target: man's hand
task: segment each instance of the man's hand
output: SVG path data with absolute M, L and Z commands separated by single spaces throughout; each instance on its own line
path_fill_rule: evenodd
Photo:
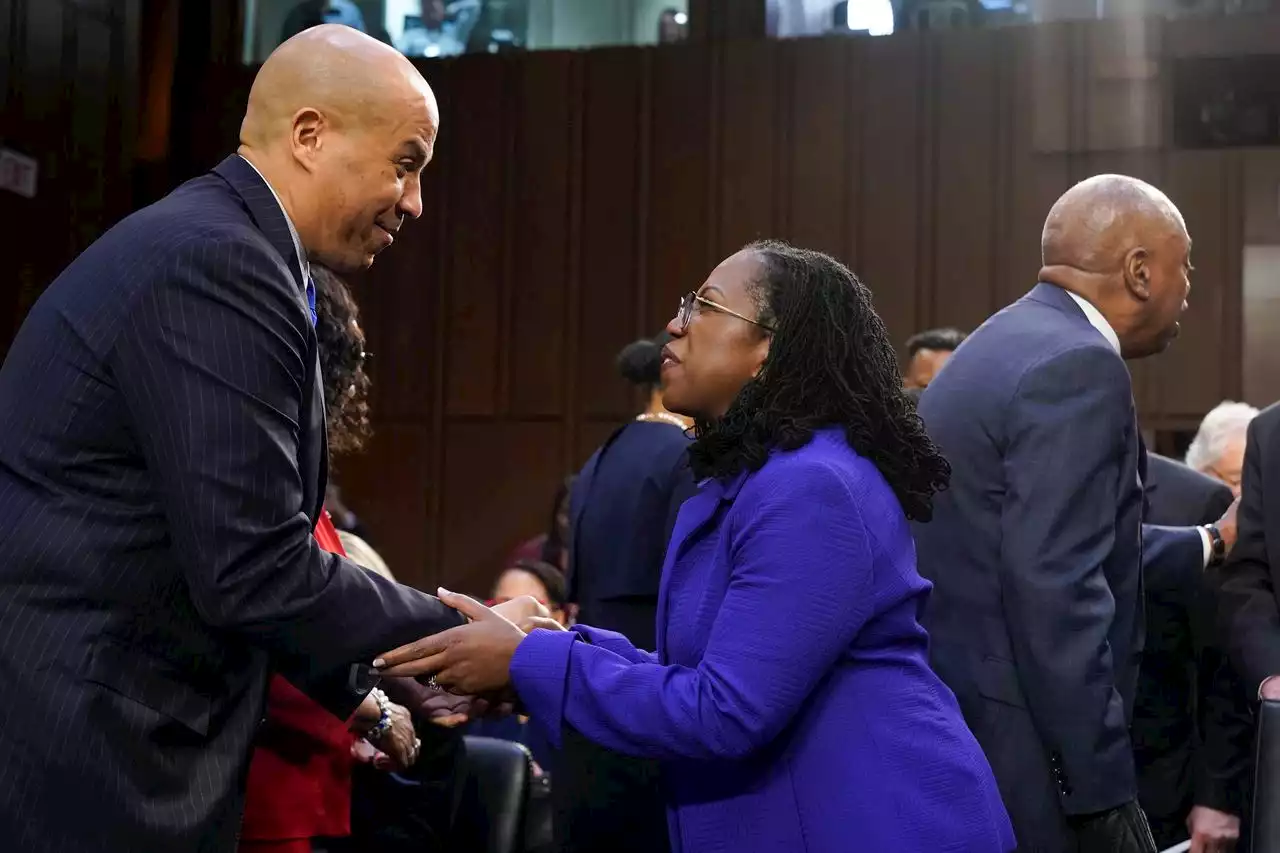
M 408 710 L 401 706 L 391 703 L 390 708 L 391 727 L 380 737 L 371 741 L 385 755 L 385 760 L 381 757 L 375 758 L 374 765 L 379 769 L 402 772 L 410 768 L 417 759 L 420 743 L 415 733 L 411 716 Z
M 1240 502 L 1240 498 L 1236 497 L 1221 518 L 1215 524 L 1224 541 L 1225 553 L 1229 555 L 1237 539 L 1237 512 Z
M 497 692 L 509 685 L 509 665 L 517 647 L 527 634 L 494 609 L 488 608 L 471 598 L 439 589 L 440 600 L 468 617 L 472 622 L 422 639 L 389 652 L 374 661 L 374 667 L 384 676 L 411 676 L 434 675 L 436 685 L 460 694 L 481 695 Z
M 457 695 L 440 690 L 434 690 L 418 705 L 417 712 L 433 724 L 447 728 L 453 728 L 483 714 L 487 709 L 485 701 L 471 696 Z
M 1233 853 L 1239 837 L 1240 827 L 1240 817 L 1207 807 L 1196 805 L 1191 811 L 1185 823 L 1191 835 L 1190 853 Z

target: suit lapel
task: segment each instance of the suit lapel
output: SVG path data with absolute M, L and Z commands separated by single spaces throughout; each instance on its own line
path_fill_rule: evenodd
M 306 297 L 306 284 L 302 276 L 301 263 L 284 213 L 271 189 L 252 165 L 239 155 L 231 155 L 214 169 L 241 198 L 255 225 L 280 256 L 291 276 L 300 308 L 310 322 L 310 309 Z M 308 354 L 311 376 L 310 393 L 304 397 L 302 416 L 306 418 L 308 430 L 299 440 L 298 459 L 304 494 L 304 506 L 316 521 L 322 508 L 327 482 L 327 435 L 322 377 L 320 373 L 316 337 L 313 333 L 308 335 Z
M 273 192 L 253 166 L 239 155 L 231 155 L 215 168 L 214 172 L 220 176 L 240 195 L 256 225 L 285 263 L 305 301 L 305 282 L 302 276 L 301 263 L 286 218 Z
M 673 528 L 660 583 L 657 619 L 657 651 L 661 660 L 665 660 L 668 603 L 673 575 L 681 559 L 698 540 L 714 525 L 728 505 L 732 504 L 751 472 L 743 471 L 731 480 L 709 480 L 704 482 L 697 493 L 682 505 Z

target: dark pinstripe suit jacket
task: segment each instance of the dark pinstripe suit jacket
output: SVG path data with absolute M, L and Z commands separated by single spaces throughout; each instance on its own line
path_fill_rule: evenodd
M 315 337 L 287 224 L 268 187 L 245 161 L 234 157 L 111 229 L 65 270 L 34 306 L 0 370 L 0 680 L 0 849 L 19 851 L 226 851 L 234 849 L 251 740 L 262 715 L 268 671 L 278 668 L 341 716 L 353 709 L 368 686 L 356 686 L 352 663 L 462 620 L 433 598 L 388 582 L 320 549 L 311 534 L 322 502 L 327 463 Z

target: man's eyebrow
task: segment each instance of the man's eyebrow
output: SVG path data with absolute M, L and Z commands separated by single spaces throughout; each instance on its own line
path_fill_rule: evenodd
M 428 150 L 425 144 L 419 139 L 411 139 L 402 144 L 402 148 L 407 149 L 411 156 L 418 160 L 426 160 L 428 156 Z

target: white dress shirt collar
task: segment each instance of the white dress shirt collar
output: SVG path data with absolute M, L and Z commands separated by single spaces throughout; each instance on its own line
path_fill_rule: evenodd
M 1120 355 L 1121 349 L 1117 333 L 1098 309 L 1087 300 L 1071 291 L 1067 290 L 1066 292 L 1078 305 L 1092 326 L 1099 331 L 1115 351 Z
M 241 155 L 242 159 L 258 174 L 272 194 L 278 205 L 284 217 L 295 248 L 296 254 L 304 285 L 310 281 L 310 271 L 308 258 L 295 227 L 279 196 L 270 183 L 256 166 L 249 160 Z

